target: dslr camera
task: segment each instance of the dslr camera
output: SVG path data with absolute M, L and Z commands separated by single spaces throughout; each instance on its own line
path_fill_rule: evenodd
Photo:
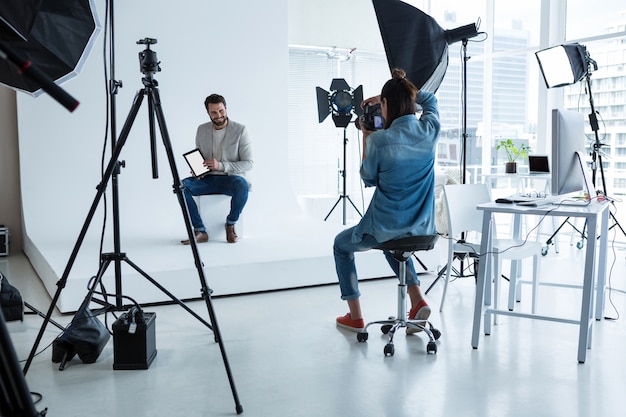
M 384 123 L 384 119 L 382 116 L 381 104 L 375 104 L 373 105 L 366 105 L 364 108 L 364 114 L 359 117 L 355 122 L 356 127 L 360 130 L 364 130 L 373 131 L 383 129 Z

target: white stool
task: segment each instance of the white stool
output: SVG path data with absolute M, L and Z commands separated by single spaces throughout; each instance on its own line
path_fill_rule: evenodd
M 230 211 L 231 196 L 220 194 L 213 194 L 211 195 L 194 196 L 199 212 L 209 236 L 209 240 L 226 240 L 225 225 L 227 216 Z M 241 216 L 236 224 L 236 231 L 239 238 L 243 238 L 244 234 L 243 221 L 243 216 Z

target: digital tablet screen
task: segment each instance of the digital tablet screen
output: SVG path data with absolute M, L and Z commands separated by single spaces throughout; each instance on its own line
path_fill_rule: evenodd
M 187 152 L 183 155 L 188 164 L 192 171 L 195 177 L 199 177 L 209 172 L 211 170 L 204 165 L 204 158 L 201 153 L 199 149 L 194 149 L 194 150 Z

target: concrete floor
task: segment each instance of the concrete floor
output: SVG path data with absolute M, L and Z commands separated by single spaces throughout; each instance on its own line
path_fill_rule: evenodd
M 335 327 L 334 318 L 348 311 L 336 285 L 212 299 L 244 416 L 325 416 L 394 417 L 413 416 L 525 416 L 622 416 L 626 368 L 626 326 L 623 319 L 595 321 L 592 347 L 584 364 L 577 363 L 578 327 L 573 325 L 501 316 L 491 336 L 482 336 L 477 350 L 470 345 L 475 284 L 472 278 L 460 278 L 450 284 L 444 313 L 437 312 L 442 285 L 436 285 L 427 297 L 434 310 L 430 320 L 442 333 L 436 354 L 426 354 L 426 336 L 397 334 L 393 358 L 382 355 L 386 339 L 376 328 L 371 328 L 368 343 L 358 343 L 355 334 Z M 113 370 L 113 340 L 109 342 L 95 364 L 83 364 L 77 357 L 61 372 L 51 361 L 51 343 L 60 331 L 50 323 L 26 377 L 30 390 L 43 395 L 36 410 L 48 409 L 48 416 L 235 416 L 235 401 L 213 333 L 178 305 L 145 307 L 145 312 L 155 312 L 157 355 L 148 370 Z M 0 260 L 0 269 L 9 275 L 28 303 L 46 312 L 51 301 L 24 255 L 18 254 Z M 582 252 L 562 239 L 559 254 L 552 251 L 542 259 L 542 278 L 581 283 Z M 395 314 L 396 284 L 391 278 L 364 282 L 361 286 L 365 320 L 376 320 Z M 626 310 L 625 255 L 623 244 L 610 252 L 610 284 L 614 289 L 607 293 L 606 317 L 617 318 Z M 539 312 L 576 318 L 580 308 L 580 290 L 549 287 L 540 288 Z M 26 360 L 44 320 L 35 315 L 27 315 L 24 321 L 7 323 L 19 359 Z M 196 300 L 188 305 L 204 317 L 208 317 L 206 303 Z M 72 316 L 55 314 L 53 319 L 67 325 Z M 519 309 L 529 309 L 528 287 Z M 422 286 L 426 288 L 435 276 L 423 275 Z M 109 328 L 115 319 L 110 313 L 107 317 Z

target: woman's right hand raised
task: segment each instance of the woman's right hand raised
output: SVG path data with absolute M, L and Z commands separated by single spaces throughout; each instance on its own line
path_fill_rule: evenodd
M 366 105 L 372 105 L 381 103 L 381 99 L 380 95 L 378 95 L 366 99 L 361 102 L 361 108 L 365 108 Z

